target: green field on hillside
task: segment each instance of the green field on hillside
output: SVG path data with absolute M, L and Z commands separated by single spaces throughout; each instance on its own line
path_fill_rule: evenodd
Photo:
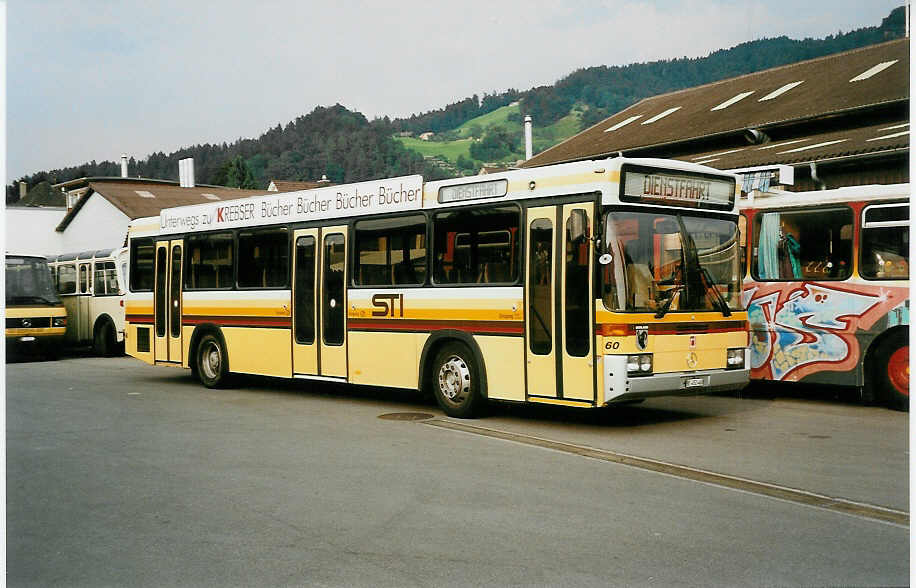
M 510 130 L 515 131 L 521 128 L 521 123 L 516 121 L 508 121 L 508 116 L 513 113 L 517 114 L 521 111 L 518 103 L 514 103 L 497 109 L 489 113 L 474 118 L 467 121 L 456 129 L 460 136 L 465 137 L 469 137 L 471 127 L 477 125 L 484 130 L 495 125 L 501 125 Z
M 478 125 L 484 133 L 491 127 L 502 126 L 511 133 L 522 133 L 522 124 L 516 120 L 507 120 L 510 115 L 519 113 L 518 103 L 502 107 L 484 115 L 469 120 L 453 130 L 462 138 L 452 141 L 425 141 L 411 137 L 394 137 L 406 147 L 414 150 L 424 156 L 441 156 L 454 164 L 461 155 L 470 159 L 470 146 L 473 140 L 469 135 L 471 127 Z M 535 123 L 532 130 L 534 151 L 538 153 L 570 137 L 579 132 L 582 112 L 581 107 L 576 107 L 567 115 L 551 125 L 539 128 Z M 523 139 L 520 139 L 517 152 L 503 159 L 503 161 L 514 161 L 523 157 L 524 150 Z
M 455 162 L 460 154 L 470 158 L 469 152 L 469 148 L 472 141 L 470 138 L 444 142 L 430 141 L 426 141 L 410 137 L 394 137 L 406 147 L 414 150 L 424 156 L 434 156 L 441 155 L 450 161 Z

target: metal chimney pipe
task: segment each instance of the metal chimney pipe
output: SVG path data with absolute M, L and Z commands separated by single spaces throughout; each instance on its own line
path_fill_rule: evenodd
M 126 154 L 121 154 L 121 178 L 128 178 L 128 159 Z
M 186 158 L 179 161 L 179 171 L 180 187 L 192 188 L 195 187 L 194 170 L 193 158 Z
M 524 129 L 525 151 L 525 160 L 531 159 L 532 155 L 532 117 L 529 115 L 525 115 L 524 120 Z

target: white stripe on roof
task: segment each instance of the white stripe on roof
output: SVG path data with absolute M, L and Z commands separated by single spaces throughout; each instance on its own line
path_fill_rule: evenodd
M 669 109 L 642 122 L 641 125 L 645 125 L 653 123 L 673 113 L 682 108 L 682 107 L 678 106 L 678 107 L 669 108 Z
M 135 193 L 144 198 L 155 198 L 155 197 L 151 192 L 143 190 L 135 190 Z
M 793 153 L 808 150 L 848 141 L 850 139 L 839 139 L 806 146 L 781 152 L 779 154 Z
M 904 128 L 909 126 L 909 122 L 889 127 L 887 127 L 880 129 L 880 131 L 895 130 L 895 129 Z
M 712 108 L 710 111 L 715 111 L 724 109 L 740 101 L 754 93 L 754 91 L 749 91 L 747 92 L 741 93 Z
M 763 97 L 758 100 L 758 102 L 768 101 L 777 97 L 783 94 L 796 87 L 804 82 L 804 80 L 798 81 L 787 84 L 777 89 Z
M 849 80 L 849 82 L 853 82 L 862 81 L 868 79 L 898 62 L 898 60 L 894 60 L 890 61 L 884 62 L 878 64 Z
M 895 138 L 908 135 L 910 131 L 906 131 L 900 132 L 888 135 L 882 136 L 877 137 L 866 140 L 868 141 L 874 141 L 888 139 Z
M 811 140 L 806 138 L 807 139 L 800 139 L 782 142 L 780 143 L 769 145 L 763 147 L 759 147 L 758 150 L 767 150 L 784 146 L 798 143 L 807 141 Z
M 696 164 L 701 165 L 715 161 L 721 158 L 713 158 L 711 159 L 705 159 L 701 161 L 695 161 Z
M 739 148 L 735 149 L 726 151 L 714 154 L 709 154 L 702 156 L 693 158 L 693 161 L 696 161 L 712 157 L 716 157 L 717 158 L 724 155 L 730 154 L 742 151 L 746 148 Z
M 608 128 L 603 132 L 608 132 L 616 130 L 633 122 L 638 119 L 642 117 L 642 115 L 636 115 L 628 118 Z

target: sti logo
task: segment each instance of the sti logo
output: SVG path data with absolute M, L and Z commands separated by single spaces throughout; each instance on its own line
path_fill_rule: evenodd
M 373 306 L 376 310 L 373 310 L 372 317 L 380 317 L 385 316 L 393 318 L 399 317 L 404 318 L 404 294 L 374 294 L 371 299 Z

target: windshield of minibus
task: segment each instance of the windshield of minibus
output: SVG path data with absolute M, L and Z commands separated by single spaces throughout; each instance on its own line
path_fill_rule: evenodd
M 7 256 L 5 267 L 5 295 L 6 305 L 41 304 L 53 305 L 59 304 L 60 300 L 54 286 L 49 266 L 44 258 L 15 256 Z
M 713 310 L 728 315 L 741 305 L 739 266 L 740 252 L 736 220 L 663 212 L 644 212 L 616 211 L 605 214 L 605 245 L 607 254 L 602 256 L 603 298 L 607 309 L 620 311 L 655 312 L 659 318 L 668 312 Z

